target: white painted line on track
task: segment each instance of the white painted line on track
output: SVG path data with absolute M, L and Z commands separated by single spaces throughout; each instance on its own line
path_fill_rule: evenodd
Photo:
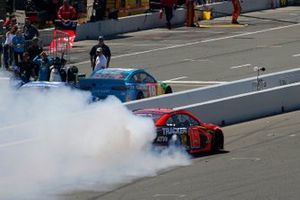
M 258 45 L 255 47 L 260 48 L 266 48 L 268 46 L 266 45 Z
M 300 57 L 300 54 L 295 54 L 293 55 L 291 56 L 293 57 Z
M 207 59 L 199 59 L 195 61 L 204 62 L 209 62 L 211 60 Z
M 193 62 L 197 60 L 192 59 L 185 59 L 182 61 L 186 61 Z
M 254 157 L 232 157 L 231 160 L 247 160 L 256 161 L 260 161 L 261 159 L 262 158 Z
M 167 80 L 165 81 L 172 81 L 184 79 L 189 77 L 185 76 L 182 76 L 180 77 L 179 77 Z
M 172 81 L 168 80 L 170 81 L 162 81 L 162 82 L 170 84 L 184 84 L 188 85 L 186 84 L 193 85 L 207 85 L 220 84 L 225 83 L 227 82 L 217 81 L 174 81 L 170 80 Z
M 218 38 L 214 38 L 201 41 L 203 43 L 212 42 L 228 39 L 232 39 L 232 38 L 244 36 L 256 34 L 268 32 L 272 31 L 279 30 L 287 28 L 296 27 L 294 26 L 299 26 L 300 24 L 300 23 L 296 23 L 298 24 L 286 25 L 288 26 L 282 26 L 271 28 L 261 30 L 257 31 L 249 32 L 244 33 L 235 35 L 222 37 Z
M 207 39 L 205 40 L 192 42 L 164 47 L 153 49 L 148 50 L 144 51 L 136 52 L 129 53 L 115 56 L 110 57 L 113 59 L 114 59 L 126 57 L 133 56 L 160 51 L 182 47 L 196 45 L 202 43 L 214 42 L 223 40 L 230 39 L 243 36 L 253 35 L 255 34 L 264 33 L 277 30 L 285 29 L 295 27 L 300 25 L 300 23 L 296 23 L 298 24 L 286 25 L 288 26 L 282 26 L 271 28 L 261 30 L 257 31 L 243 33 L 234 35 L 216 38 Z M 75 63 L 73 64 L 76 65 L 87 64 L 91 62 L 89 60 L 81 62 Z
M 8 143 L 0 144 L 0 148 L 3 148 L 12 146 L 16 145 L 23 144 L 31 142 L 38 140 L 37 138 L 29 138 L 31 139 L 26 139 L 13 142 Z
M 179 198 L 183 198 L 187 196 L 184 194 L 157 194 L 153 195 L 154 198 L 161 197 L 174 197 L 172 198 L 176 197 Z
M 133 47 L 145 47 L 158 46 L 163 46 L 164 45 L 165 47 L 165 44 L 132 44 Z M 127 45 L 128 47 L 128 44 Z
M 232 69 L 236 69 L 245 67 L 249 67 L 252 65 L 250 64 L 242 64 L 244 65 L 233 66 L 229 68 Z

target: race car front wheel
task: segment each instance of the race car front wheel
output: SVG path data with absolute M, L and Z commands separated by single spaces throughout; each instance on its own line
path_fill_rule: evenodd
M 224 148 L 224 141 L 223 134 L 219 131 L 217 130 L 214 135 L 211 142 L 211 152 L 216 153 L 220 151 L 220 150 Z

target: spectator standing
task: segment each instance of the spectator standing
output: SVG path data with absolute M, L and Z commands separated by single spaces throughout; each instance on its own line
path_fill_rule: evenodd
M 63 3 L 63 4 L 59 9 L 57 15 L 58 19 L 65 21 L 73 20 L 77 18 L 77 14 L 75 8 L 69 4 L 68 0 L 64 0 Z
M 7 28 L 5 29 L 7 30 L 17 24 L 17 21 L 15 15 L 11 15 L 4 21 L 3 26 L 3 27 Z
M 43 49 L 39 44 L 39 39 L 38 37 L 34 37 L 31 42 L 31 44 L 28 48 L 27 51 L 29 54 L 31 60 L 33 60 L 36 56 L 40 55 L 43 51 Z
M 100 47 L 98 47 L 96 51 L 97 59 L 96 57 L 96 62 L 95 66 L 94 71 L 96 71 L 100 69 L 104 69 L 107 68 L 107 60 L 105 56 L 103 54 L 103 49 Z
M 5 39 L 5 31 L 3 27 L 3 25 L 4 21 L 2 20 L 0 20 L 0 68 L 2 67 L 2 63 L 3 47 Z
M 47 54 L 44 50 L 40 55 L 37 56 L 33 59 L 33 63 L 38 65 L 39 67 L 38 80 L 41 81 L 49 81 L 50 71 L 50 66 L 53 65 L 53 58 L 47 55 Z
M 20 76 L 21 80 L 25 83 L 29 82 L 31 76 L 36 79 L 35 73 L 34 70 L 34 65 L 30 59 L 29 53 L 28 52 L 24 52 L 22 61 L 18 64 Z
M 104 0 L 94 0 L 93 5 L 93 12 L 91 17 L 91 21 L 96 21 L 103 20 L 105 16 L 106 5 L 106 1 Z
M 38 37 L 34 37 L 32 40 L 31 44 L 28 48 L 27 51 L 29 54 L 31 62 L 35 57 L 39 55 L 43 52 L 43 48 L 39 45 L 39 39 Z M 35 64 L 34 63 L 35 74 L 38 74 L 39 70 L 39 66 Z
M 8 29 L 7 33 L 6 31 L 6 36 L 4 44 L 4 50 L 3 54 L 4 60 L 4 65 L 6 69 L 9 69 L 9 66 L 12 65 L 13 61 L 13 46 L 12 41 L 15 36 L 16 33 L 18 29 L 18 28 L 16 25 Z
M 102 52 L 103 54 L 106 58 L 107 62 L 106 66 L 108 69 L 111 57 L 111 52 L 109 47 L 104 43 L 104 39 L 103 36 L 99 36 L 98 39 L 98 44 L 94 45 L 90 51 L 90 58 L 92 70 L 94 70 L 96 62 L 97 54 L 96 56 L 96 51 L 99 47 L 102 48 Z
M 160 0 L 161 8 L 164 12 L 166 17 L 167 23 L 167 28 L 170 29 L 171 29 L 171 20 L 173 17 L 173 10 L 176 6 L 177 4 L 177 0 Z
M 23 27 L 23 31 L 25 39 L 26 40 L 31 40 L 35 37 L 39 37 L 39 32 L 37 28 L 32 25 L 30 20 L 28 19 L 30 18 L 26 18 L 25 21 L 25 25 Z
M 231 0 L 232 2 L 233 7 L 232 20 L 232 24 L 239 24 L 238 19 L 239 16 L 241 11 L 241 7 L 240 0 Z
M 25 38 L 21 31 L 22 30 L 17 30 L 16 33 L 15 37 L 12 38 L 12 44 L 14 56 L 14 62 L 16 66 L 17 64 L 23 60 L 23 54 L 25 51 Z

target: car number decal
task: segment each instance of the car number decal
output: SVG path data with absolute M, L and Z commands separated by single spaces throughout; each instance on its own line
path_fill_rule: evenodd
M 149 96 L 156 96 L 157 95 L 156 84 L 149 84 L 148 86 Z
M 167 142 L 168 142 L 168 137 L 166 136 L 158 136 L 156 140 L 158 142 L 162 142 L 160 143 Z

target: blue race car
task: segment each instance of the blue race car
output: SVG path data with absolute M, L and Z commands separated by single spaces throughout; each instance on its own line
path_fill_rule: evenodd
M 131 101 L 159 95 L 163 94 L 172 93 L 172 89 L 168 84 L 161 82 L 155 81 L 157 80 L 143 69 L 136 69 L 130 68 L 126 69 L 120 68 L 109 68 L 105 69 L 101 69 L 93 72 L 88 78 L 84 79 L 79 79 L 79 88 L 83 90 L 90 90 L 94 98 L 99 99 L 103 99 L 110 95 L 113 95 L 117 97 L 123 102 Z

